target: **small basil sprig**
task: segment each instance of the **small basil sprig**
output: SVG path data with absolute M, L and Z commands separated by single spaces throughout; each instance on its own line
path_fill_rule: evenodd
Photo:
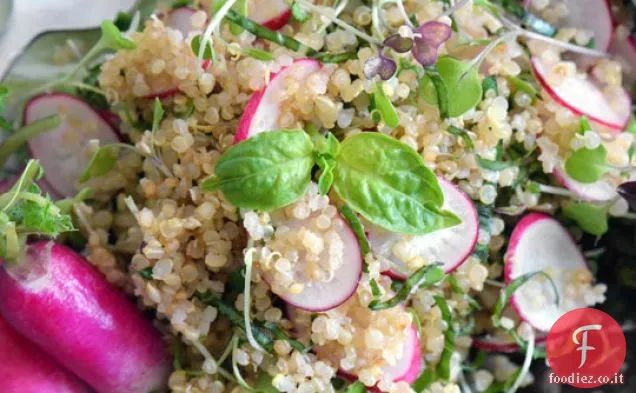
M 452 322 L 452 314 L 450 308 L 443 297 L 438 295 L 433 296 L 433 297 L 442 314 L 442 318 L 447 327 L 444 336 L 444 348 L 439 361 L 437 371 L 439 375 L 443 380 L 448 381 L 451 375 L 451 363 L 452 357 L 455 347 L 455 334 Z
M 607 172 L 612 168 L 607 163 L 608 152 L 605 147 L 601 144 L 597 148 L 593 149 L 582 148 L 573 152 L 565 161 L 565 169 L 568 175 L 573 179 L 582 183 L 593 183 L 597 181 Z
M 441 210 L 443 198 L 436 175 L 425 166 L 421 157 L 415 150 L 389 136 L 380 133 L 364 132 L 347 138 L 342 142 L 334 173 L 335 177 L 333 187 L 337 194 L 353 209 L 371 222 L 393 232 L 411 234 L 425 234 L 437 230 L 456 225 L 462 222 L 452 212 Z
M 456 117 L 461 115 L 473 108 L 481 101 L 483 93 L 482 90 L 482 84 L 479 78 L 477 67 L 473 66 L 469 63 L 449 56 L 444 56 L 439 58 L 435 66 L 436 69 L 443 82 L 448 102 L 448 109 L 447 113 L 448 117 Z M 420 93 L 423 99 L 430 104 L 435 105 L 443 104 L 443 94 L 440 94 L 440 84 L 435 82 L 432 76 L 435 75 L 431 70 L 427 70 L 427 74 L 420 80 Z
M 309 184 L 315 160 L 321 168 L 320 191 L 326 193 L 331 183 L 338 196 L 354 210 L 371 222 L 393 232 L 412 234 L 423 234 L 456 225 L 461 222 L 455 214 L 441 209 L 443 197 L 437 178 L 426 166 L 418 153 L 406 145 L 386 135 L 370 132 L 358 133 L 339 144 L 334 137 L 320 138 L 314 137 L 315 142 L 301 130 L 280 130 L 261 133 L 229 148 L 217 163 L 214 176 L 202 182 L 201 188 L 206 191 L 222 191 L 229 202 L 238 207 L 264 211 L 268 211 L 283 207 L 296 201 L 304 194 Z
M 314 165 L 312 140 L 303 130 L 282 131 L 263 132 L 231 147 L 218 161 L 215 168 L 216 176 L 203 181 L 201 188 L 206 191 L 221 190 L 228 201 L 238 207 L 262 211 L 269 211 L 286 206 L 298 200 L 306 191 L 311 179 L 311 170 Z
M 421 268 L 411 275 L 402 283 L 397 283 L 396 290 L 396 294 L 390 299 L 385 301 L 381 301 L 377 299 L 372 300 L 369 304 L 369 308 L 374 311 L 391 308 L 403 303 L 407 300 L 409 296 L 422 286 L 426 287 L 430 287 L 437 284 L 443 280 L 445 276 L 444 270 L 436 265 L 429 265 Z

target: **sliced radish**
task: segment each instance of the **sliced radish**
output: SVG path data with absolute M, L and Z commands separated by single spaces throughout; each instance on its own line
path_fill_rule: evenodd
M 56 114 L 60 114 L 62 118 L 61 126 L 29 140 L 28 145 L 32 156 L 40 161 L 44 169 L 44 179 L 60 197 L 74 196 L 78 190 L 76 184 L 81 172 L 89 161 L 91 156 L 87 149 L 89 140 L 96 139 L 103 145 L 119 142 L 120 138 L 116 130 L 90 106 L 76 97 L 65 93 L 53 93 L 34 97 L 27 104 L 24 114 L 25 123 L 28 124 L 45 117 Z
M 568 10 L 566 18 L 561 25 L 572 28 L 594 32 L 595 48 L 602 51 L 608 51 L 612 39 L 614 23 L 609 0 L 562 0 Z
M 233 143 L 237 143 L 261 132 L 277 129 L 281 103 L 281 98 L 286 87 L 286 81 L 290 80 L 303 81 L 310 75 L 321 69 L 321 64 L 317 60 L 311 59 L 299 59 L 289 66 L 284 68 L 279 72 L 273 75 L 268 85 L 258 92 L 254 93 L 244 109 L 244 113 L 240 120 Z
M 393 252 L 397 246 L 401 248 L 400 252 L 405 253 L 409 258 L 420 257 L 429 262 L 443 262 L 445 272 L 451 272 L 461 265 L 471 254 L 477 241 L 479 228 L 478 217 L 476 210 L 471 200 L 462 192 L 457 189 L 454 185 L 443 178 L 438 178 L 444 197 L 444 209 L 454 212 L 463 222 L 459 225 L 419 236 L 411 236 L 402 234 L 392 233 L 372 224 L 365 225 L 370 246 L 373 251 L 377 256 L 387 259 L 393 263 L 394 267 L 385 273 L 393 278 L 402 279 L 408 277 L 408 270 L 405 262 Z
M 276 294 L 288 303 L 298 308 L 309 311 L 324 311 L 332 309 L 347 301 L 356 291 L 363 269 L 363 257 L 357 237 L 347 222 L 339 215 L 333 219 L 341 221 L 335 223 L 334 228 L 343 243 L 343 263 L 335 271 L 332 278 L 327 281 L 316 281 L 306 275 L 307 264 L 300 262 L 296 264 L 294 273 L 297 279 L 304 283 L 304 287 L 301 292 L 296 294 L 288 291 L 276 291 Z M 291 230 L 308 226 L 303 220 L 293 220 L 285 223 Z M 330 258 L 330 252 L 324 252 L 320 254 L 320 258 Z M 265 276 L 267 281 L 272 281 Z
M 607 97 L 602 92 L 589 78 L 583 78 L 579 75 L 564 79 L 557 85 L 549 83 L 550 67 L 546 65 L 537 57 L 532 57 L 531 62 L 533 71 L 539 82 L 549 95 L 558 103 L 579 116 L 587 116 L 590 120 L 614 133 L 622 132 L 628 124 L 631 114 L 631 99 L 625 91 L 617 97 Z
M 410 384 L 415 381 L 421 372 L 423 360 L 422 356 L 420 339 L 417 326 L 413 324 L 409 328 L 404 340 L 403 352 L 401 358 L 397 360 L 395 364 L 384 366 L 382 370 L 384 377 L 394 382 L 404 381 Z M 308 313 L 300 314 L 304 312 L 288 306 L 287 312 L 287 316 L 294 325 L 295 336 L 303 340 L 309 340 L 311 333 L 311 323 L 313 320 Z M 314 350 L 319 358 L 322 357 L 338 362 L 333 353 L 328 351 L 328 349 L 318 346 L 314 346 Z M 354 373 L 340 369 L 338 374 L 352 381 L 357 380 L 357 376 Z M 360 328 L 359 334 L 364 335 L 364 328 Z M 365 310 L 370 315 L 374 312 L 367 309 Z M 375 388 L 372 390 L 380 390 Z
M 250 0 L 249 9 L 249 17 L 258 23 L 272 30 L 277 30 L 283 27 L 289 20 L 291 16 L 291 10 L 283 0 Z
M 600 202 L 607 201 L 614 199 L 617 195 L 615 186 L 605 179 L 602 179 L 596 182 L 587 184 L 578 182 L 570 177 L 566 172 L 562 165 L 555 167 L 553 174 L 559 183 L 578 196 L 580 199 L 588 201 L 596 201 Z
M 165 15 L 164 21 L 165 25 L 181 32 L 183 37 L 187 37 L 192 30 L 192 17 L 197 11 L 196 9 L 189 7 L 180 7 L 170 11 Z
M 382 370 L 384 375 L 389 377 L 395 382 L 403 381 L 411 384 L 416 380 L 421 371 L 422 365 L 422 361 L 421 346 L 417 327 L 413 325 L 409 330 L 408 335 L 404 343 L 403 356 L 392 366 L 385 366 Z
M 496 352 L 509 353 L 518 352 L 520 349 L 518 345 L 512 339 L 508 340 L 493 336 L 484 336 L 480 337 L 474 337 L 472 342 L 472 346 L 478 349 L 490 352 Z M 536 345 L 544 344 L 547 340 L 547 334 L 542 334 L 536 338 Z
M 529 213 L 514 227 L 505 257 L 505 280 L 507 284 L 515 279 L 529 273 L 543 271 L 551 276 L 559 293 L 560 303 L 556 304 L 556 295 L 549 281 L 541 277 L 536 277 L 519 288 L 511 297 L 511 303 L 520 318 L 538 330 L 547 333 L 554 323 L 565 313 L 574 309 L 588 306 L 584 294 L 573 294 L 574 284 L 582 273 L 591 276 L 584 257 L 568 232 L 560 223 L 548 215 L 540 213 Z

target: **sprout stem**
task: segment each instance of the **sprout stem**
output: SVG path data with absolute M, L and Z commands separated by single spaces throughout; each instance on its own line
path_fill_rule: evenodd
M 50 130 L 54 129 L 60 126 L 61 122 L 61 119 L 59 115 L 52 115 L 34 122 L 18 130 L 9 136 L 0 146 L 0 168 L 5 163 L 8 158 L 12 155 L 25 143 L 30 139 Z
M 412 28 L 416 28 L 415 27 L 408 16 L 407 12 L 406 11 L 402 0 L 396 0 L 396 3 L 399 10 L 402 15 L 403 18 L 408 26 Z

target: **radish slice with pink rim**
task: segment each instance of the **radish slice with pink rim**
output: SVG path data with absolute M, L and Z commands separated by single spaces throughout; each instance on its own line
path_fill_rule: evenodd
M 281 96 L 284 92 L 288 80 L 304 81 L 313 73 L 321 70 L 321 64 L 317 60 L 311 59 L 299 59 L 272 76 L 268 85 L 260 91 L 254 93 L 244 109 L 244 113 L 240 120 L 233 143 L 237 143 L 264 131 L 274 130 L 279 128 L 278 120 L 281 109 Z
M 48 131 L 28 141 L 28 146 L 32 156 L 40 161 L 45 171 L 44 180 L 55 192 L 60 197 L 74 196 L 78 190 L 76 184 L 80 174 L 91 158 L 91 154 L 87 149 L 90 139 L 97 139 L 103 145 L 119 142 L 120 138 L 116 130 L 97 113 L 91 106 L 74 96 L 63 93 L 53 93 L 34 97 L 27 103 L 24 113 L 25 125 L 51 115 L 60 114 L 62 118 L 62 124 L 56 129 Z
M 606 179 L 601 179 L 596 182 L 587 184 L 578 182 L 570 177 L 566 172 L 562 164 L 554 168 L 553 174 L 559 183 L 576 195 L 582 200 L 596 202 L 603 202 L 611 200 L 617 197 L 616 187 Z
M 403 381 L 409 384 L 413 383 L 417 378 L 421 371 L 423 362 L 420 339 L 417 326 L 413 324 L 409 328 L 405 337 L 402 355 L 394 365 L 387 365 L 382 368 L 383 375 L 388 379 L 394 382 L 398 382 Z M 311 327 L 304 325 L 298 326 L 296 319 L 299 311 L 292 307 L 288 307 L 287 312 L 287 316 L 291 322 L 295 324 L 295 328 L 296 336 L 302 339 L 309 339 Z M 345 378 L 353 381 L 357 380 L 357 376 L 350 372 L 340 369 L 337 373 Z M 379 388 L 372 388 L 372 391 L 379 391 Z M 317 353 L 320 357 L 320 350 L 316 350 Z
M 370 223 L 365 223 L 365 228 L 371 249 L 376 256 L 391 261 L 394 267 L 385 273 L 394 279 L 405 279 L 409 274 L 405 261 L 398 257 L 394 252 L 396 245 L 404 246 L 404 252 L 410 257 L 420 257 L 429 262 L 440 262 L 444 264 L 444 271 L 448 273 L 458 268 L 471 255 L 477 241 L 479 230 L 479 225 L 477 212 L 471 200 L 453 184 L 442 178 L 438 178 L 444 197 L 443 208 L 456 214 L 462 221 L 459 225 L 436 231 L 426 235 L 414 236 L 392 233 Z
M 532 57 L 531 61 L 532 69 L 539 83 L 556 102 L 579 116 L 585 115 L 594 123 L 614 133 L 622 132 L 629 122 L 631 115 L 631 99 L 624 89 L 617 97 L 607 97 L 590 79 L 577 75 L 562 79 L 558 85 L 550 83 L 551 68 L 537 57 Z
M 283 0 L 251 0 L 249 5 L 248 16 L 256 22 L 272 30 L 278 30 L 288 23 L 291 16 L 291 10 Z
M 541 213 L 530 213 L 521 219 L 512 232 L 505 258 L 505 282 L 509 283 L 525 274 L 543 271 L 550 275 L 559 293 L 560 303 L 556 305 L 556 296 L 551 284 L 547 279 L 537 276 L 520 287 L 511 297 L 511 303 L 520 318 L 541 332 L 548 332 L 552 326 L 562 315 L 571 310 L 590 306 L 586 290 L 591 287 L 577 288 L 575 284 L 580 284 L 579 280 L 591 279 L 592 275 L 579 248 L 565 228 L 552 217 Z
M 304 285 L 303 290 L 297 294 L 286 291 L 274 292 L 286 302 L 295 307 L 308 311 L 326 311 L 337 307 L 348 300 L 356 292 L 363 268 L 363 257 L 357 237 L 347 222 L 339 215 L 333 218 L 340 221 L 333 227 L 343 243 L 343 255 L 342 264 L 337 268 L 329 281 L 316 281 L 306 277 L 300 280 Z M 304 221 L 296 220 L 284 223 L 292 229 L 306 226 Z M 306 264 L 301 261 L 296 266 L 296 274 L 303 275 Z M 330 258 L 330 253 L 323 252 L 320 257 Z M 266 275 L 266 281 L 271 282 Z
M 520 348 L 512 339 L 508 340 L 493 336 L 484 336 L 480 337 L 474 337 L 472 341 L 472 346 L 475 348 L 490 352 L 514 353 L 520 351 Z M 547 334 L 542 334 L 536 338 L 535 343 L 538 345 L 544 344 L 547 340 Z
M 614 23 L 609 0 L 562 0 L 568 11 L 565 20 L 562 21 L 561 25 L 576 29 L 594 32 L 595 50 L 608 51 L 612 38 L 614 29 L 613 27 Z

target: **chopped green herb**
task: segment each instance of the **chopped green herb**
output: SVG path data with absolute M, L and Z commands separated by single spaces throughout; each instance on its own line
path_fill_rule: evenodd
M 452 125 L 448 127 L 448 132 L 453 135 L 459 137 L 463 140 L 465 145 L 471 150 L 475 149 L 474 148 L 474 145 L 472 140 L 470 136 L 466 130 L 456 127 Z
M 478 164 L 481 168 L 486 169 L 492 171 L 500 171 L 513 166 L 517 165 L 517 163 L 513 161 L 503 161 L 503 142 L 504 141 L 500 140 L 497 146 L 497 152 L 495 160 L 491 160 L 485 159 L 478 155 L 475 157 Z
M 151 267 L 147 267 L 143 269 L 138 271 L 138 274 L 145 280 L 152 280 L 153 278 L 153 268 Z
M 243 16 L 247 16 L 249 7 L 249 0 L 237 0 L 233 7 L 234 10 Z M 233 35 L 237 35 L 241 34 L 244 30 L 242 26 L 235 24 L 230 24 L 230 31 Z
M 499 93 L 497 81 L 496 77 L 491 75 L 492 76 L 487 76 L 482 82 L 482 88 L 484 97 L 489 90 L 494 90 L 496 96 L 500 94 Z
M 365 232 L 363 225 L 353 210 L 346 204 L 344 204 L 341 209 L 341 212 L 346 221 L 348 222 L 355 234 L 358 240 L 363 257 L 369 254 L 371 251 Z
M 583 135 L 588 131 L 592 131 L 592 129 L 591 125 L 587 116 L 582 116 L 579 121 L 579 133 Z
M 269 52 L 256 48 L 242 48 L 241 51 L 243 55 L 254 58 L 258 60 L 266 61 L 270 61 L 274 59 L 274 56 Z
M 344 391 L 344 393 L 366 393 L 367 391 L 366 386 L 359 381 L 356 381 L 348 386 Z
M 443 297 L 438 295 L 433 296 L 433 297 L 442 314 L 442 318 L 446 325 L 446 330 L 444 336 L 444 349 L 442 353 L 437 367 L 437 371 L 443 380 L 448 381 L 451 375 L 451 362 L 453 353 L 455 349 L 455 335 L 452 318 L 451 310 Z
M 422 267 L 408 277 L 404 282 L 399 284 L 399 288 L 396 292 L 395 296 L 386 301 L 382 301 L 375 299 L 369 303 L 369 308 L 374 311 L 391 308 L 403 303 L 407 300 L 409 296 L 422 286 L 429 287 L 436 285 L 444 279 L 445 275 L 444 271 L 439 267 L 435 265 L 431 265 Z
M 78 182 L 83 183 L 91 179 L 103 176 L 110 172 L 115 167 L 118 156 L 118 145 L 106 145 L 97 150 L 80 175 Z
M 430 387 L 433 383 L 437 381 L 440 377 L 434 368 L 429 365 L 424 368 L 424 369 L 418 377 L 411 386 L 414 391 L 420 393 L 418 392 L 423 392 Z
M 117 14 L 114 21 L 115 26 L 121 31 L 125 31 L 128 30 L 131 24 L 132 20 L 132 16 L 128 13 L 120 11 Z
M 172 3 L 171 8 L 174 9 L 192 6 L 192 0 L 176 0 Z
M 509 76 L 508 79 L 510 85 L 513 92 L 521 91 L 529 95 L 533 100 L 538 96 L 538 92 L 536 88 L 529 82 L 517 77 Z

